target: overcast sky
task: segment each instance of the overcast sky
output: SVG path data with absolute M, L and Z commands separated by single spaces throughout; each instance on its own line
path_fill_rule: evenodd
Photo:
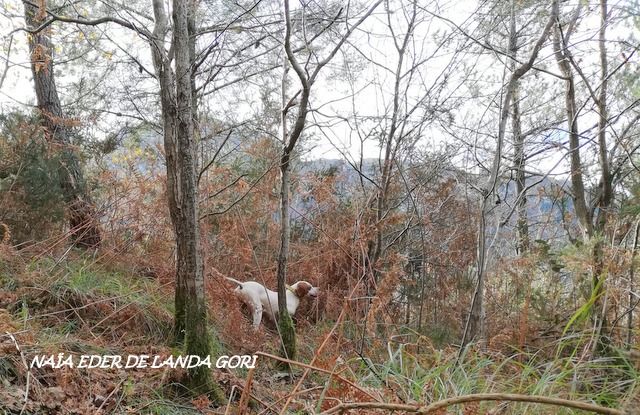
M 350 57 L 361 55 L 375 64 L 366 65 L 350 83 L 333 79 L 332 75 L 343 68 L 342 60 L 338 58 L 325 68 L 325 77 L 314 86 L 312 102 L 317 112 L 308 118 L 309 123 L 320 122 L 326 128 L 309 130 L 318 139 L 305 156 L 312 158 L 340 158 L 379 157 L 380 150 L 374 137 L 361 144 L 357 130 L 352 123 L 340 122 L 335 116 L 349 117 L 355 111 L 360 117 L 373 116 L 388 113 L 392 101 L 393 75 L 383 67 L 394 68 L 397 61 L 397 54 L 389 37 L 384 11 L 380 9 L 349 39 L 359 52 L 351 48 L 346 50 Z M 419 60 L 429 58 L 419 71 L 420 87 L 410 89 L 411 93 L 403 98 L 408 106 L 423 97 L 425 88 L 435 84 L 451 65 L 455 65 L 455 70 L 449 72 L 451 93 L 465 94 L 470 92 L 467 84 L 454 91 L 457 75 L 462 79 L 462 66 L 476 65 L 481 99 L 468 100 L 452 111 L 458 123 L 468 123 L 467 128 L 486 128 L 485 123 L 494 121 L 505 72 L 498 55 L 453 54 L 457 44 L 439 50 L 434 38 L 435 33 L 441 39 L 452 34 L 459 35 L 458 29 L 442 19 L 425 14 L 425 20 L 417 28 L 412 42 Z M 25 32 L 14 32 L 8 64 L 6 60 L 9 44 L 9 34 L 24 23 L 20 18 L 22 6 L 20 1 L 11 0 L 3 4 L 6 12 L 15 14 L 15 19 L 0 18 L 0 33 L 2 44 L 0 75 L 7 69 L 0 93 L 0 110 L 6 111 L 12 108 L 24 108 L 35 101 L 28 60 Z M 478 6 L 476 1 L 424 2 L 430 11 L 452 21 L 471 35 L 478 25 L 473 18 Z M 592 13 L 590 19 L 585 19 L 572 41 L 576 48 L 574 54 L 586 64 L 597 59 L 595 36 L 598 26 L 597 13 Z M 112 39 L 137 56 L 144 65 L 151 69 L 149 50 L 136 36 L 109 24 L 108 30 Z M 423 130 L 418 147 L 435 149 L 452 142 L 452 138 L 446 134 L 434 122 L 434 127 Z M 553 152 L 532 160 L 530 168 L 545 172 L 558 165 L 556 172 L 560 173 L 567 168 L 561 162 L 563 152 Z M 114 73 L 114 88 L 125 88 L 127 83 L 138 82 L 139 74 L 128 73 L 131 67 Z M 542 51 L 536 64 L 558 73 L 549 40 Z M 457 160 L 469 168 L 474 168 L 482 154 L 465 149 Z M 630 24 L 619 23 L 608 30 L 609 39 L 625 38 L 629 37 Z M 115 46 L 95 56 L 97 66 L 100 58 L 107 60 L 116 59 L 123 54 Z M 579 121 L 585 128 L 594 122 L 596 116 L 587 110 Z M 61 96 L 65 96 L 65 84 L 79 74 L 71 74 L 58 80 Z M 535 74 L 544 82 L 560 86 L 559 81 L 548 75 Z M 404 24 L 401 13 L 396 13 L 394 27 L 400 32 Z M 610 8 L 614 10 L 629 3 L 623 0 L 610 2 Z M 64 54 L 69 44 L 57 44 L 56 53 Z M 630 63 L 636 65 L 640 63 L 637 56 Z M 72 35 L 66 38 L 66 42 L 75 42 Z M 572 5 L 566 2 L 562 5 L 568 10 Z M 351 90 L 359 92 L 352 98 Z M 296 83 L 292 77 L 292 90 Z M 148 88 L 153 89 L 154 85 L 149 83 Z

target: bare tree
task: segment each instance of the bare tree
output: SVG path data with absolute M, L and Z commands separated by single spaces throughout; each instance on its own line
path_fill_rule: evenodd
M 484 295 L 487 259 L 487 218 L 496 199 L 502 156 L 504 140 L 509 113 L 516 89 L 518 80 L 524 76 L 533 66 L 539 53 L 551 31 L 558 15 L 558 0 L 552 0 L 550 17 L 532 49 L 527 61 L 514 68 L 505 87 L 505 91 L 501 106 L 496 146 L 489 178 L 482 190 L 482 198 L 481 209 L 479 213 L 479 219 L 476 274 L 477 281 L 470 312 L 466 324 L 462 340 L 463 349 L 465 345 L 474 340 L 482 341 L 485 337 L 484 322 L 485 317 L 484 302 Z
M 386 9 L 387 26 L 393 39 L 393 43 L 397 54 L 397 62 L 393 75 L 394 86 L 390 125 L 383 133 L 382 146 L 384 153 L 381 169 L 381 175 L 375 199 L 375 238 L 369 242 L 367 257 L 374 271 L 374 276 L 377 275 L 376 266 L 385 249 L 383 236 L 384 232 L 382 222 L 388 214 L 388 201 L 394 163 L 402 145 L 412 136 L 417 137 L 417 131 L 411 131 L 409 127 L 409 115 L 419 107 L 420 101 L 405 113 L 404 108 L 407 104 L 404 100 L 412 85 L 411 81 L 419 65 L 415 60 L 406 65 L 404 61 L 411 58 L 408 49 L 418 22 L 416 21 L 418 9 L 417 1 L 412 1 L 409 10 L 404 11 L 407 21 L 407 26 L 400 41 L 396 39 L 391 20 L 392 11 L 388 4 Z M 409 81 L 404 83 L 401 81 L 408 75 Z M 410 66 L 408 71 L 405 66 Z
M 606 0 L 601 0 L 600 5 L 600 25 L 598 33 L 598 44 L 600 69 L 599 88 L 594 88 L 586 77 L 583 70 L 578 64 L 567 46 L 580 14 L 581 4 L 577 7 L 565 31 L 559 20 L 554 31 L 554 54 L 559 67 L 565 77 L 565 107 L 569 130 L 569 146 L 571 170 L 571 190 L 576 213 L 583 230 L 583 241 L 593 240 L 592 259 L 593 257 L 592 288 L 591 296 L 594 300 L 591 313 L 596 335 L 595 347 L 598 352 L 604 352 L 608 345 L 609 341 L 604 334 L 607 328 L 607 310 L 604 302 L 605 282 L 603 234 L 605 230 L 610 207 L 613 201 L 613 191 L 614 179 L 610 166 L 611 153 L 607 141 L 607 130 L 610 124 L 607 105 L 607 87 L 609 79 L 608 63 L 606 47 L 606 30 L 609 23 Z M 597 149 L 599 169 L 599 178 L 596 192 L 589 204 L 583 173 L 585 169 L 581 154 L 580 133 L 578 126 L 579 113 L 582 107 L 578 108 L 576 97 L 576 85 L 574 71 L 579 75 L 588 91 L 590 99 L 594 102 L 598 112 Z
M 280 220 L 281 224 L 280 243 L 277 266 L 277 282 L 279 317 L 278 325 L 283 344 L 283 352 L 288 358 L 293 359 L 296 351 L 294 325 L 286 309 L 287 267 L 289 253 L 290 231 L 289 199 L 290 187 L 290 165 L 292 154 L 299 140 L 304 129 L 308 112 L 312 86 L 316 81 L 322 69 L 331 61 L 354 30 L 375 10 L 382 0 L 377 1 L 343 34 L 325 58 L 321 59 L 313 53 L 308 54 L 304 63 L 300 62 L 292 45 L 293 32 L 291 11 L 288 0 L 284 0 L 284 17 L 285 25 L 284 42 L 285 62 L 283 70 L 282 100 L 283 106 L 281 118 L 282 128 L 282 150 L 280 160 Z M 286 87 L 286 78 L 289 64 L 293 69 L 300 83 L 300 89 L 292 98 L 287 98 Z M 297 106 L 293 127 L 290 133 L 287 128 L 287 117 L 293 106 Z M 311 43 L 316 37 L 308 40 L 305 35 L 304 40 L 306 52 L 312 50 Z M 333 25 L 336 20 L 340 18 L 343 12 L 341 7 L 336 16 L 329 21 L 329 25 Z M 302 14 L 306 12 L 303 6 Z M 347 16 L 344 21 L 349 21 Z
M 455 101 L 447 87 L 452 76 L 460 67 L 459 57 L 464 49 L 464 45 L 453 52 L 448 65 L 437 71 L 430 66 L 440 51 L 444 50 L 454 37 L 451 33 L 431 44 L 431 23 L 436 19 L 428 9 L 434 4 L 426 5 L 418 1 L 398 2 L 387 1 L 385 5 L 384 19 L 386 36 L 384 46 L 393 52 L 371 57 L 359 48 L 355 48 L 363 58 L 373 63 L 377 73 L 384 81 L 388 76 L 390 88 L 382 81 L 374 82 L 380 85 L 376 93 L 380 98 L 385 111 L 377 117 L 362 117 L 354 108 L 353 125 L 362 142 L 373 137 L 378 138 L 380 150 L 377 162 L 378 174 L 363 171 L 362 158 L 359 163 L 351 162 L 351 166 L 359 173 L 363 195 L 366 199 L 362 215 L 365 232 L 366 250 L 359 255 L 366 274 L 365 287 L 369 300 L 366 307 L 371 323 L 381 304 L 374 305 L 377 289 L 389 264 L 385 261 L 390 251 L 417 252 L 407 241 L 412 229 L 418 227 L 421 235 L 424 230 L 423 218 L 415 204 L 417 193 L 424 183 L 409 185 L 404 169 L 416 162 L 417 144 L 426 135 L 433 132 L 436 124 L 447 124 Z M 438 180 L 439 176 L 434 171 L 441 165 L 439 160 L 435 166 L 419 166 L 431 180 Z M 395 214 L 405 209 L 415 212 L 400 224 L 394 223 Z M 423 263 L 418 267 L 420 274 L 425 261 L 423 248 L 417 256 Z M 361 348 L 364 344 L 366 330 L 363 330 Z M 373 187 L 366 187 L 363 182 L 365 178 Z M 361 227 L 357 225 L 355 235 L 360 235 Z M 410 311 L 407 305 L 405 318 L 409 318 Z M 397 191 L 398 187 L 404 187 L 404 191 Z M 434 157 L 430 162 L 436 161 L 440 157 Z

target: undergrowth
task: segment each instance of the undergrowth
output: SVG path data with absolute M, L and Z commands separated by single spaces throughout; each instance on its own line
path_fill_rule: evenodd
M 295 397 L 287 413 L 307 413 L 330 409 L 338 402 L 371 401 L 373 396 L 384 402 L 429 404 L 446 398 L 477 393 L 508 393 L 562 398 L 614 408 L 637 408 L 640 403 L 640 373 L 636 364 L 626 351 L 620 351 L 611 358 L 590 358 L 590 334 L 572 333 L 536 352 L 517 350 L 508 353 L 469 346 L 460 356 L 456 347 L 442 347 L 438 336 L 434 339 L 405 330 L 387 343 L 376 341 L 355 344 L 347 341 L 358 331 L 353 322 L 343 322 L 323 351 L 315 357 L 318 348 L 334 323 L 329 320 L 315 326 L 299 325 L 297 329 L 302 333 L 298 345 L 302 361 L 309 362 L 316 357 L 314 365 L 339 374 L 330 380 L 326 372 L 313 371 L 303 385 L 309 391 Z M 156 280 L 111 267 L 107 269 L 92 257 L 71 255 L 62 261 L 45 258 L 10 263 L 0 257 L 0 412 L 20 413 L 28 374 L 13 341 L 4 332 L 14 333 L 27 359 L 37 354 L 65 353 L 78 354 L 180 354 L 180 350 L 171 348 L 172 290 Z M 161 371 L 108 369 L 91 371 L 32 369 L 30 375 L 29 402 L 24 413 L 93 413 L 101 406 L 104 413 L 192 414 L 212 412 L 207 399 L 190 400 L 180 397 L 175 387 L 184 373 L 179 370 Z M 254 413 L 264 410 L 264 403 L 282 402 L 296 382 L 278 377 L 274 363 L 262 358 L 255 373 L 251 393 L 263 403 L 251 402 Z M 447 414 L 577 414 L 581 411 L 529 403 L 475 403 L 450 407 Z M 239 369 L 234 371 L 214 370 L 214 379 L 225 388 L 228 397 L 233 389 L 237 399 L 249 373 Z M 212 356 L 239 353 L 236 347 L 214 335 Z M 277 353 L 277 335 L 261 330 L 259 337 L 266 339 L 258 350 Z M 237 333 L 249 342 L 256 339 L 257 333 Z M 302 369 L 297 367 L 294 374 L 301 376 Z
M 121 388 L 120 401 L 136 402 L 149 393 L 149 388 L 162 391 L 164 383 L 179 382 L 180 370 L 170 374 L 137 370 L 105 369 L 95 370 L 35 368 L 28 371 L 22 359 L 29 363 L 34 356 L 64 353 L 68 355 L 112 355 L 145 354 L 169 355 L 181 352 L 170 348 L 173 307 L 171 287 L 164 287 L 152 279 L 119 271 L 107 270 L 94 258 L 81 256 L 74 257 L 73 252 L 67 259 L 59 260 L 43 257 L 15 266 L 10 266 L 9 256 L 0 258 L 1 281 L 0 292 L 0 383 L 0 413 L 17 413 L 23 410 L 24 389 L 30 376 L 29 401 L 24 407 L 24 413 L 93 413 L 100 407 L 109 407 L 101 401 L 117 386 Z M 5 333 L 14 333 L 15 341 Z M 18 352 L 15 343 L 20 345 L 22 354 Z M 147 406 L 146 413 L 153 413 Z
M 573 355 L 550 357 L 538 352 L 534 353 L 516 352 L 508 356 L 495 352 L 478 350 L 471 345 L 461 356 L 455 349 L 435 349 L 425 337 L 419 337 L 416 342 L 404 344 L 388 344 L 385 358 L 377 362 L 370 359 L 366 362 L 359 358 L 352 359 L 349 364 L 354 370 L 355 378 L 360 379 L 361 384 L 384 390 L 402 402 L 418 402 L 426 404 L 457 396 L 482 393 L 508 393 L 561 398 L 591 403 L 612 408 L 628 407 L 634 399 L 640 398 L 640 371 L 622 352 L 618 357 L 589 359 Z M 451 414 L 488 413 L 489 408 L 500 407 L 491 413 L 525 414 L 574 414 L 582 412 L 565 408 L 549 407 L 528 403 L 489 403 L 477 412 L 465 412 L 463 408 L 449 409 Z M 559 349 L 567 348 L 567 342 L 576 345 L 575 337 L 559 340 L 555 346 Z M 588 346 L 588 335 L 581 338 L 581 346 Z
M 164 342 L 170 331 L 172 316 L 172 304 L 170 292 L 163 291 L 155 281 L 147 278 L 112 271 L 108 272 L 89 258 L 81 258 L 71 261 L 54 262 L 50 259 L 42 259 L 29 263 L 26 268 L 27 280 L 18 289 L 19 295 L 18 302 L 32 310 L 25 311 L 30 319 L 59 320 L 59 314 L 65 314 L 68 318 L 60 324 L 55 324 L 56 329 L 68 332 L 72 332 L 81 328 L 89 331 L 92 336 L 107 334 L 125 338 L 126 342 L 133 343 L 150 338 L 156 342 Z M 43 308 L 55 309 L 48 313 L 38 312 Z

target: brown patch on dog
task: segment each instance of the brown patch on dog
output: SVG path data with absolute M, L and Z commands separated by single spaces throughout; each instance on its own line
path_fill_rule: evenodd
M 294 292 L 296 296 L 300 299 L 304 298 L 309 292 L 311 290 L 312 286 L 312 285 L 306 282 L 301 282 L 299 283 L 298 283 Z

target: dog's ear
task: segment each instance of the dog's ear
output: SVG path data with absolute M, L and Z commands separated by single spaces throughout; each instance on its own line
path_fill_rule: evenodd
M 299 299 L 303 298 L 308 294 L 312 287 L 311 284 L 308 283 L 304 281 L 302 281 L 297 284 L 296 285 L 295 294 Z

